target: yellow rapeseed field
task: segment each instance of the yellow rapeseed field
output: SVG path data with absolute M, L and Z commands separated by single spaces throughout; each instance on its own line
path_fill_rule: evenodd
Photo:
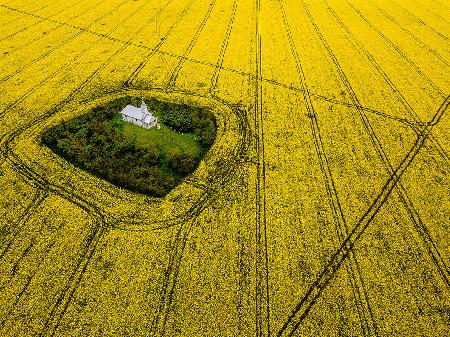
M 442 0 L 107 0 L 0 0 L 0 336 L 381 336 L 416 336 L 445 337 L 450 336 L 450 4 Z M 162 199 L 128 192 L 77 168 L 41 144 L 40 137 L 51 126 L 80 115 L 105 102 L 128 95 L 154 97 L 162 100 L 204 106 L 215 114 L 218 126 L 216 141 L 195 172 Z

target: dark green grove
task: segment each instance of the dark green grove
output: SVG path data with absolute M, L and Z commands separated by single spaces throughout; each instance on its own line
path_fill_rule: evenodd
M 44 132 L 41 139 L 43 144 L 47 146 L 54 152 L 76 166 L 119 187 L 156 197 L 163 197 L 186 177 L 194 171 L 215 140 L 216 132 L 216 121 L 214 115 L 206 108 L 162 101 L 152 98 L 144 98 L 148 108 L 157 116 L 162 126 L 161 130 L 139 131 L 146 138 L 144 143 L 135 133 L 129 131 L 131 127 L 140 128 L 121 120 L 120 111 L 128 104 L 139 106 L 142 98 L 126 96 L 101 105 L 82 115 L 68 121 L 63 121 Z M 180 141 L 162 143 L 168 133 L 175 134 Z M 154 142 L 155 137 L 159 137 L 158 142 Z M 185 137 L 190 142 L 184 142 Z

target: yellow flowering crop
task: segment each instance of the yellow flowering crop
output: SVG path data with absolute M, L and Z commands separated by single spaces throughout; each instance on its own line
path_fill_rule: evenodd
M 450 5 L 443 0 L 250 0 L 177 0 L 35 1 L 2 0 L 0 10 L 0 336 L 449 336 L 450 327 L 450 42 Z M 40 137 L 49 127 L 81 115 L 104 103 L 128 95 L 202 106 L 215 113 L 217 124 L 217 139 L 195 172 L 161 200 L 122 189 L 78 169 L 41 144 Z

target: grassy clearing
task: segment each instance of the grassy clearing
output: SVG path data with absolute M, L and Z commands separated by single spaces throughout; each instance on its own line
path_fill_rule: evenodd
M 129 122 L 124 122 L 118 113 L 112 120 L 113 125 L 121 125 L 122 131 L 125 136 L 135 139 L 139 147 L 149 148 L 155 146 L 159 149 L 158 150 L 164 153 L 168 153 L 176 149 L 180 151 L 195 155 L 200 156 L 206 151 L 198 142 L 195 135 L 191 133 L 178 133 L 160 121 L 160 130 L 155 127 L 149 129 L 145 129 Z M 158 112 L 154 114 L 158 117 Z
M 197 168 L 198 164 L 210 147 L 204 140 L 211 140 L 211 135 L 215 135 L 215 128 L 211 129 L 202 128 L 203 119 L 202 114 L 204 110 L 193 107 L 191 112 L 189 106 L 154 102 L 156 107 L 153 111 L 160 121 L 160 129 L 155 127 L 146 129 L 134 124 L 123 121 L 120 112 L 127 104 L 133 103 L 137 99 L 129 96 L 109 102 L 103 106 L 94 108 L 91 112 L 69 121 L 65 121 L 46 131 L 42 137 L 43 143 L 59 155 L 74 165 L 116 185 L 130 190 L 156 197 L 164 196 Z M 190 132 L 177 132 L 176 125 L 189 126 Z M 205 114 L 205 118 L 210 126 L 215 123 L 210 114 Z M 190 117 L 195 115 L 195 120 Z

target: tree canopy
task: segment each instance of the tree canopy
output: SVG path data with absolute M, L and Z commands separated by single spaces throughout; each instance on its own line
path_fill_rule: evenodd
M 171 128 L 175 132 L 193 135 L 197 145 L 189 143 L 179 145 L 175 143 L 158 146 L 156 142 L 147 141 L 144 146 L 134 134 L 127 131 L 127 123 L 121 119 L 120 112 L 127 104 L 140 105 L 140 98 L 127 96 L 112 101 L 102 106 L 96 107 L 86 114 L 68 121 L 63 121 L 59 124 L 47 130 L 42 137 L 42 142 L 59 155 L 78 167 L 121 187 L 137 192 L 159 197 L 164 196 L 184 178 L 195 170 L 198 164 L 213 143 L 216 135 L 216 124 L 214 116 L 211 112 L 204 108 L 160 101 L 152 98 L 144 99 L 149 107 L 159 118 L 161 124 Z

